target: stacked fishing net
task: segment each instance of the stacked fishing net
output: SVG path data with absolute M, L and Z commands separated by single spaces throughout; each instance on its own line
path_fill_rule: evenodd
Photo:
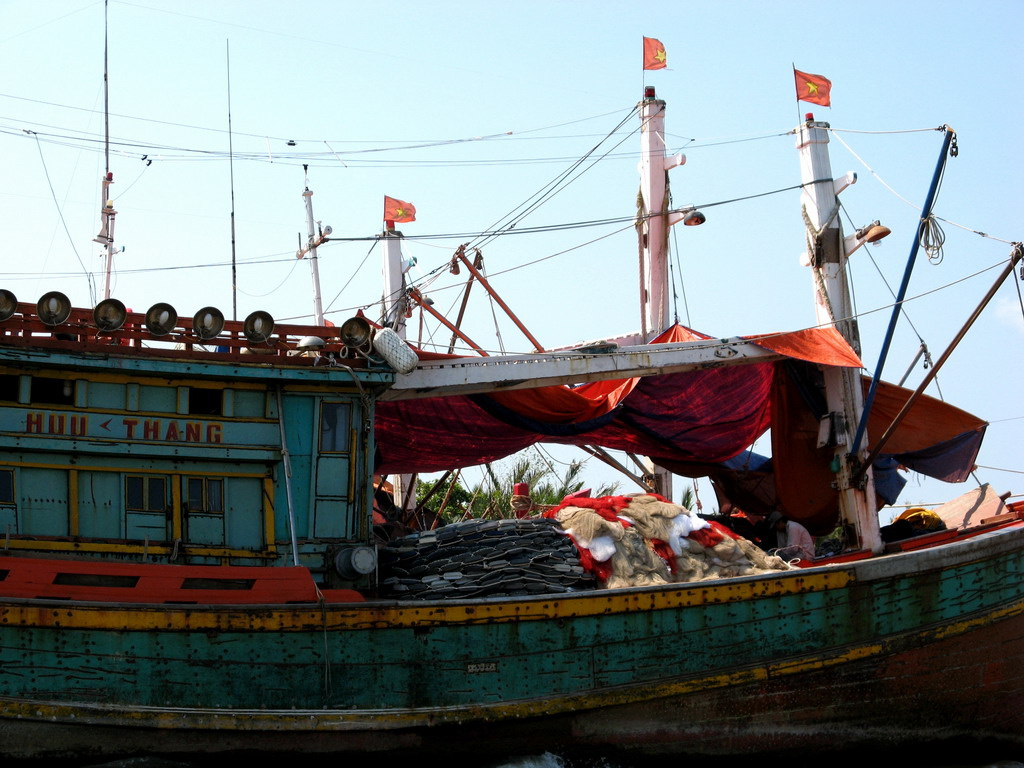
M 461 522 L 397 539 L 380 549 L 381 595 L 398 599 L 451 599 L 562 593 L 595 587 L 594 579 L 582 566 L 577 549 L 555 521 L 541 518 Z
M 584 568 L 595 575 L 601 585 L 611 588 L 709 580 L 788 570 L 792 567 L 778 557 L 769 556 L 752 543 L 737 536 L 723 526 L 707 521 L 657 495 L 649 495 L 567 499 L 558 507 L 545 513 L 545 517 L 558 521 L 577 543 Z

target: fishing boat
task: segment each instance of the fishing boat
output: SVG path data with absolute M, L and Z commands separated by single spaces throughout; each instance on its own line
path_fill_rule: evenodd
M 233 322 L 212 306 L 181 318 L 169 302 L 135 313 L 114 298 L 80 309 L 54 291 L 31 303 L 0 293 L 0 516 L 5 534 L 0 566 L 0 753 L 13 758 L 260 751 L 481 755 L 588 749 L 607 754 L 786 755 L 883 745 L 985 743 L 1024 749 L 1024 514 L 985 487 L 945 510 L 945 529 L 885 543 L 878 524 L 874 469 L 882 457 L 962 480 L 975 457 L 986 423 L 969 414 L 894 386 L 864 380 L 842 278 L 845 256 L 879 233 L 865 230 L 844 239 L 833 211 L 848 178 L 834 179 L 827 160 L 828 125 L 809 117 L 794 131 L 801 160 L 809 250 L 822 320 L 820 327 L 753 337 L 715 338 L 667 322 L 666 232 L 699 211 L 668 209 L 664 178 L 681 160 L 666 157 L 662 140 L 665 103 L 648 88 L 638 108 L 643 127 L 641 237 L 645 307 L 639 335 L 575 349 L 472 358 L 415 353 L 393 328 L 357 316 L 337 326 L 280 324 L 263 311 Z M 457 531 L 465 561 L 507 532 L 517 544 L 488 563 L 498 577 L 518 560 L 523 583 L 476 595 L 451 589 L 383 593 L 381 575 L 386 548 L 374 536 L 375 473 L 395 476 L 492 460 L 538 441 L 601 445 L 648 455 L 661 470 L 712 477 L 744 509 L 768 503 L 816 531 L 845 527 L 847 545 L 834 556 L 747 576 L 596 589 L 565 558 L 549 569 L 560 576 L 530 589 L 550 520 L 476 522 Z M 734 459 L 771 428 L 774 471 L 740 472 Z M 901 411 L 914 398 L 885 446 L 875 419 Z M 413 537 L 436 548 L 457 534 L 441 528 Z M 864 438 L 855 433 L 867 399 L 873 407 Z M 389 250 L 401 248 L 397 232 L 382 235 Z M 1015 246 L 1006 275 L 1021 261 Z

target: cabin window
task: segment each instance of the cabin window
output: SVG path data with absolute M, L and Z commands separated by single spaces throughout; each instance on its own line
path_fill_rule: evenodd
M 177 404 L 177 392 L 175 388 L 163 386 L 136 385 L 135 408 L 129 407 L 129 410 L 140 410 L 144 412 L 154 412 L 175 413 Z
M 233 416 L 239 418 L 248 418 L 257 419 L 266 417 L 266 397 L 263 391 L 234 390 L 234 411 Z
M 9 402 L 18 402 L 20 386 L 20 375 L 0 375 L 0 401 Z
M 188 387 L 188 413 L 192 415 L 223 415 L 223 394 L 221 390 L 195 387 Z
M 198 512 L 210 514 L 222 514 L 224 510 L 224 481 L 220 478 L 204 478 L 190 477 L 187 481 L 188 508 L 190 512 Z
M 13 504 L 15 500 L 14 495 L 14 474 L 13 470 L 0 470 L 0 504 Z
M 31 381 L 31 402 L 61 405 L 73 405 L 75 401 L 75 381 L 71 379 L 64 379 L 33 377 Z
M 162 477 L 148 476 L 127 476 L 126 481 L 126 509 L 130 511 L 161 512 L 167 508 L 166 491 L 166 479 Z
M 341 453 L 350 451 L 351 407 L 348 403 L 323 403 L 321 413 L 320 453 Z

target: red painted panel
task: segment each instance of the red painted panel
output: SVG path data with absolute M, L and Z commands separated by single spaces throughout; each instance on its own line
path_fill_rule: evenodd
M 0 574 L 6 574 L 0 582 L 0 596 L 133 603 L 250 604 L 272 604 L 318 601 L 317 588 L 308 569 L 300 567 L 238 566 L 202 566 L 97 562 L 15 557 L 0 557 Z M 344 602 L 355 600 L 350 596 Z

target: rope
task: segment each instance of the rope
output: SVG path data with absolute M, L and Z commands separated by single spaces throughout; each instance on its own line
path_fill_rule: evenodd
M 922 233 L 921 242 L 928 259 L 932 264 L 937 265 L 941 263 L 943 259 L 943 248 L 945 237 L 944 232 L 933 216 L 930 216 L 921 223 Z

